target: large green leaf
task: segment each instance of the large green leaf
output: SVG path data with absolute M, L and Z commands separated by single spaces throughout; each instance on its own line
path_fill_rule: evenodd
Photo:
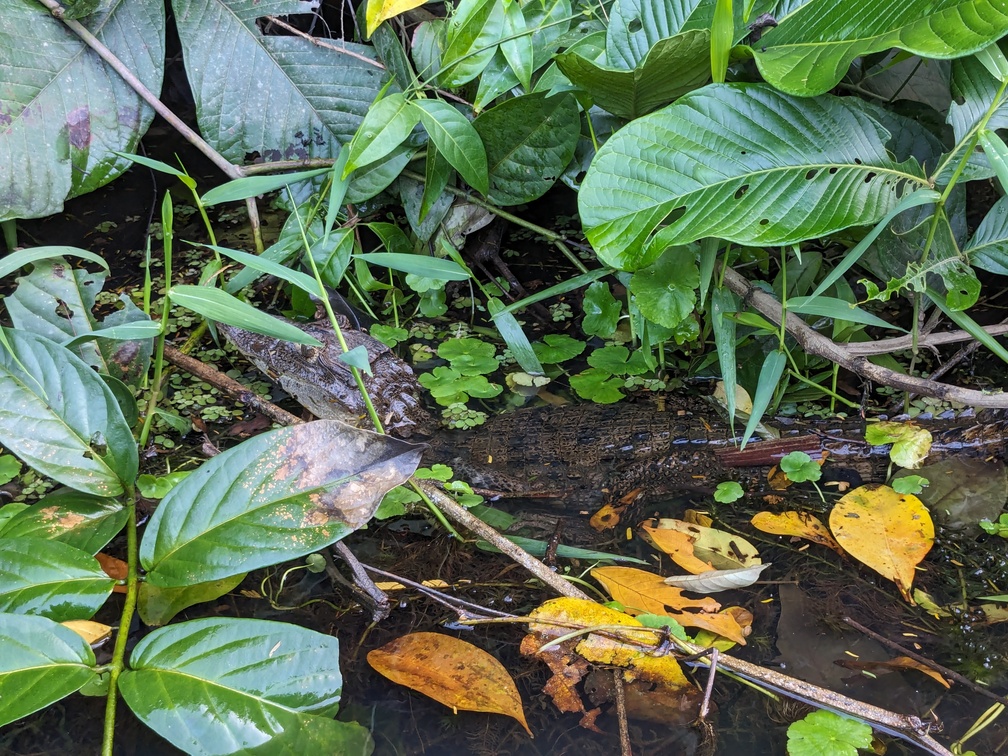
M 699 284 L 699 274 L 696 262 L 696 248 L 677 247 L 666 250 L 655 263 L 634 273 L 629 286 L 634 302 L 644 316 L 653 322 L 668 328 L 675 328 L 679 323 L 692 314 L 696 300 L 696 289 Z
M 91 667 L 95 664 L 94 654 L 83 638 L 71 630 L 47 618 L 27 615 L 0 614 L 0 647 L 4 648 L 0 656 L 0 727 L 41 709 L 76 691 L 98 676 Z
M 613 114 L 628 119 L 633 119 L 671 102 L 680 96 L 706 83 L 710 77 L 710 35 L 705 29 L 691 31 L 658 41 L 640 64 L 631 70 L 609 67 L 585 58 L 574 51 L 567 51 L 557 57 L 557 65 L 573 84 L 585 90 L 591 97 L 595 104 Z
M 816 95 L 826 92 L 840 81 L 855 58 L 895 47 L 927 58 L 947 59 L 961 57 L 980 50 L 1008 33 L 1008 7 L 1000 0 L 889 0 L 882 4 L 875 0 L 811 0 L 763 35 L 754 52 L 756 62 L 764 78 L 780 90 L 797 95 Z
M 680 33 L 695 30 L 709 30 L 712 25 L 717 0 L 618 0 L 612 6 L 606 38 L 606 61 L 609 66 L 630 70 L 635 68 L 644 61 L 656 43 Z M 748 33 L 747 21 L 742 17 L 751 3 L 740 1 L 734 3 L 733 12 L 737 40 Z M 775 3 L 770 0 L 756 0 L 748 10 L 750 17 L 754 18 L 773 9 Z
M 0 348 L 0 443 L 37 471 L 79 491 L 105 497 L 116 496 L 124 492 L 123 482 L 133 483 L 138 469 L 138 458 L 135 440 L 110 389 L 88 365 L 64 348 L 43 337 L 11 329 L 3 330 L 12 351 Z
M 341 176 L 346 179 L 355 169 L 380 160 L 388 155 L 407 139 L 420 118 L 403 94 L 396 92 L 385 96 L 370 107 L 361 125 L 348 146 L 349 154 Z
M 172 0 L 188 77 L 193 91 L 201 135 L 228 159 L 240 164 L 248 153 L 258 152 L 265 160 L 295 160 L 309 158 L 336 158 L 340 144 L 348 143 L 389 75 L 378 64 L 370 47 L 339 41 L 340 51 L 317 46 L 306 40 L 284 34 L 264 34 L 256 20 L 267 15 L 283 16 L 314 12 L 316 3 L 297 0 Z
M 104 573 L 96 559 L 89 553 L 63 543 L 36 538 L 10 538 L 5 536 L 0 542 L 0 612 L 41 615 L 59 622 L 76 619 L 88 619 L 95 614 L 112 592 L 115 581 Z
M 441 57 L 441 70 L 437 77 L 442 86 L 452 88 L 459 87 L 479 75 L 493 56 L 504 30 L 504 13 L 502 0 L 461 0 L 447 24 L 446 42 Z
M 39 538 L 58 541 L 77 548 L 90 554 L 96 554 L 123 528 L 128 516 L 128 510 L 117 500 L 97 497 L 70 490 L 62 490 L 46 496 L 38 502 L 13 516 L 0 529 L 3 539 L 22 537 Z
M 190 621 L 153 631 L 136 645 L 131 656 L 129 669 L 120 676 L 120 690 L 127 704 L 143 722 L 178 747 L 190 753 L 213 754 L 254 753 L 288 754 L 307 753 L 371 753 L 372 745 L 368 731 L 355 723 L 336 722 L 331 718 L 336 711 L 342 688 L 337 638 L 290 624 L 250 619 L 212 618 Z
M 1002 275 L 1008 275 L 1008 197 L 1002 197 L 988 212 L 963 250 L 972 265 L 983 270 Z
M 145 580 L 140 584 L 137 605 L 140 616 L 144 623 L 150 626 L 159 626 L 167 624 L 181 611 L 197 604 L 211 602 L 235 589 L 247 577 L 244 572 L 224 579 L 176 587 L 158 587 Z
M 454 107 L 444 101 L 429 99 L 413 101 L 413 106 L 417 110 L 419 118 L 438 151 L 469 185 L 482 194 L 486 194 L 488 190 L 487 159 L 485 150 L 478 134 L 465 116 Z
M 64 199 L 90 192 L 117 177 L 130 166 L 130 161 L 113 154 L 117 151 L 132 151 L 153 120 L 153 112 L 117 74 L 41 4 L 6 0 L 0 12 L 0 130 L 0 219 L 43 217 L 62 211 Z M 82 21 L 151 91 L 160 92 L 164 62 L 164 4 L 158 0 L 113 0 Z
M 949 169 L 957 165 L 961 157 L 961 149 L 972 144 L 971 138 L 988 111 L 992 111 L 985 127 L 989 129 L 1002 129 L 1008 127 L 1008 92 L 1002 91 L 999 83 L 973 55 L 953 62 L 951 69 L 951 87 L 954 98 L 948 110 L 947 121 L 952 127 L 958 150 L 947 159 Z M 982 152 L 973 150 L 962 178 L 968 180 L 984 179 L 993 175 L 993 170 L 986 155 Z M 942 172 L 940 180 L 947 184 L 950 170 Z
M 124 293 L 119 298 L 123 308 L 110 313 L 102 323 L 93 312 L 96 295 L 103 290 L 106 278 L 104 270 L 92 273 L 84 269 L 71 267 L 62 257 L 37 261 L 31 274 L 17 279 L 17 289 L 4 300 L 14 327 L 36 333 L 62 344 L 100 372 L 124 380 L 135 378 L 146 374 L 153 348 L 152 332 L 159 329 Z M 108 335 L 117 336 L 115 329 L 124 329 L 133 326 L 139 329 L 138 333 L 125 335 L 127 344 L 104 341 Z
M 482 113 L 473 123 L 486 148 L 490 177 L 489 201 L 498 205 L 522 204 L 542 196 L 556 182 L 573 156 L 580 132 L 580 120 L 576 99 L 568 93 L 550 97 L 540 92 L 510 99 Z
M 181 482 L 165 497 L 148 524 L 139 552 L 150 583 L 163 587 L 176 587 L 216 580 L 305 555 L 333 543 L 367 523 L 385 492 L 406 481 L 418 464 L 423 447 L 352 428 L 335 421 L 323 420 L 262 434 L 211 459 Z
M 864 112 L 858 101 L 827 96 L 800 100 L 763 85 L 720 84 L 688 94 L 669 107 L 639 119 L 617 132 L 598 152 L 579 192 L 579 210 L 586 234 L 601 259 L 611 266 L 632 271 L 650 264 L 668 247 L 711 236 L 749 245 L 779 245 L 820 237 L 850 226 L 872 224 L 898 203 L 902 193 L 927 181 L 916 160 L 894 161 L 885 150 L 889 134 Z

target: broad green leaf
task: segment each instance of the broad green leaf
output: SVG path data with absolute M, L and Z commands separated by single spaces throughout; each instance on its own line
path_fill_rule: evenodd
M 582 322 L 582 327 L 584 334 L 608 338 L 615 332 L 622 309 L 621 303 L 616 300 L 611 293 L 608 284 L 597 281 L 590 284 L 585 293 L 582 304 L 585 316 Z
M 112 592 L 115 581 L 104 573 L 96 559 L 87 552 L 57 541 L 49 541 L 41 538 L 9 537 L 0 538 L 0 612 L 41 615 L 58 622 L 75 619 L 88 619 L 95 614 Z
M 222 291 L 211 287 L 187 285 L 179 285 L 172 288 L 169 293 L 172 302 L 188 308 L 207 318 L 258 333 L 295 343 L 316 346 L 322 345 L 319 341 L 291 324 L 277 319 Z
M 437 79 L 446 88 L 456 88 L 470 81 L 479 75 L 493 56 L 504 30 L 504 13 L 502 0 L 461 0 L 448 22 L 446 43 L 441 58 L 441 69 Z
M 359 204 L 378 195 L 392 184 L 412 159 L 417 150 L 407 141 L 394 149 L 391 153 L 380 159 L 356 169 L 352 176 L 345 198 L 347 202 Z
M 1008 187 L 1008 148 L 998 135 L 990 129 L 981 129 L 978 134 L 979 144 L 982 148 L 997 177 L 1004 193 Z
M 0 656 L 0 727 L 8 724 L 43 708 L 76 691 L 98 677 L 93 668 L 96 662 L 93 652 L 81 636 L 69 629 L 47 618 L 27 615 L 0 614 L 0 645 L 5 650 Z
M 987 69 L 990 74 L 1000 81 L 1008 81 L 1008 60 L 995 42 L 975 53 L 976 59 Z
M 640 64 L 659 41 L 683 32 L 702 30 L 709 32 L 712 28 L 717 0 L 620 0 L 612 5 L 606 40 L 606 60 L 608 65 L 629 70 Z M 739 0 L 734 3 L 733 13 L 736 41 L 748 33 L 748 21 L 743 19 L 745 1 Z M 759 0 L 753 10 L 755 16 L 774 10 L 775 3 L 764 0 Z M 709 51 L 705 51 L 706 69 L 710 72 Z
M 489 200 L 495 204 L 510 205 L 526 203 L 545 194 L 562 174 L 573 155 L 580 133 L 580 120 L 576 100 L 570 93 L 551 97 L 538 93 L 510 99 L 482 113 L 473 123 L 486 148 L 490 178 Z
M 331 544 L 367 523 L 385 492 L 405 481 L 417 466 L 423 447 L 354 429 L 332 420 L 320 420 L 303 425 L 280 429 L 257 436 L 209 460 L 179 484 L 164 499 L 149 522 L 140 547 L 140 559 L 150 583 L 162 587 L 176 587 L 217 580 L 306 555 Z
M 793 756 L 813 756 L 828 753 L 834 756 L 855 756 L 860 749 L 870 749 L 873 740 L 871 727 L 865 723 L 849 717 L 844 717 L 827 710 L 819 710 L 809 714 L 803 719 L 792 723 L 787 730 L 788 739 L 787 752 Z
M 138 470 L 136 442 L 111 391 L 102 379 L 84 362 L 62 347 L 43 337 L 5 328 L 3 333 L 11 349 L 0 349 L 0 443 L 37 471 L 79 491 L 105 497 L 116 496 L 124 491 L 123 481 L 133 482 Z
M 137 608 L 141 618 L 146 625 L 159 626 L 167 624 L 180 612 L 188 607 L 213 601 L 235 589 L 246 577 L 246 573 L 241 573 L 219 580 L 190 584 L 178 587 L 160 587 L 146 581 L 140 583 Z
M 458 172 L 469 185 L 482 194 L 487 194 L 489 186 L 488 181 L 486 152 L 478 134 L 471 123 L 454 106 L 439 100 L 426 99 L 413 101 L 412 105 L 438 151 Z
M 335 289 L 340 283 L 353 255 L 354 248 L 357 242 L 354 227 L 343 227 L 337 229 L 325 240 L 319 240 L 311 245 L 311 254 L 319 270 L 319 274 L 324 284 Z M 307 258 L 303 264 L 307 265 Z
M 828 96 L 811 99 L 792 98 L 763 85 L 711 85 L 683 97 L 671 106 L 630 123 L 602 145 L 579 192 L 580 216 L 587 235 L 601 260 L 613 267 L 632 271 L 651 264 L 667 247 L 710 236 L 748 245 L 780 245 L 823 236 L 852 225 L 871 225 L 897 204 L 904 192 L 925 184 L 926 178 L 916 161 L 893 162 L 886 150 L 888 135 L 855 101 Z
M 369 46 L 340 41 L 339 50 L 320 47 L 303 38 L 284 34 L 264 34 L 259 24 L 264 15 L 286 16 L 314 12 L 314 4 L 300 0 L 174 0 L 172 5 L 183 48 L 187 77 L 196 102 L 196 114 L 201 135 L 228 160 L 241 165 L 248 153 L 259 153 L 267 160 L 296 160 L 310 158 L 336 158 L 341 145 L 350 141 L 388 77 Z
M 42 246 L 8 252 L 0 260 L 0 278 L 4 278 L 22 268 L 43 260 L 58 260 L 65 257 L 78 257 L 100 265 L 108 272 L 109 267 L 103 258 L 91 252 L 70 246 Z
M 277 753 L 370 753 L 372 746 L 367 730 L 354 723 L 333 721 L 342 689 L 337 638 L 290 624 L 251 619 L 210 618 L 180 623 L 153 631 L 136 645 L 130 659 L 130 667 L 119 679 L 120 690 L 128 706 L 143 722 L 178 747 L 190 753 L 221 754 L 262 752 Z
M 418 25 L 413 35 L 411 53 L 419 77 L 428 82 L 433 82 L 441 71 L 442 52 L 447 26 L 447 22 L 439 17 L 423 22 Z
M 504 17 L 500 49 L 518 80 L 527 91 L 531 89 L 531 77 L 533 72 L 534 50 L 532 34 L 528 29 L 522 6 L 517 0 L 506 0 L 504 7 Z
M 692 314 L 696 301 L 695 289 L 699 284 L 699 275 L 693 249 L 682 247 L 668 249 L 654 264 L 636 272 L 631 279 L 629 288 L 635 303 L 643 315 L 653 322 L 668 328 L 675 328 L 679 323 Z
M 105 271 L 91 273 L 84 269 L 72 268 L 62 257 L 39 260 L 30 274 L 17 279 L 18 287 L 5 301 L 12 324 L 17 328 L 37 333 L 63 345 L 98 371 L 130 382 L 146 373 L 153 347 L 153 338 L 160 328 L 124 294 L 119 297 L 122 307 L 99 321 L 93 312 L 96 295 L 103 289 L 106 278 Z M 135 341 L 131 344 L 111 344 L 106 341 L 95 343 L 96 339 Z
M 35 538 L 59 541 L 89 554 L 96 554 L 121 531 L 126 522 L 128 511 L 122 504 L 114 499 L 101 498 L 68 490 L 49 494 L 36 503 L 17 514 L 1 527 L 2 538 Z
M 445 281 L 453 280 L 458 281 L 468 280 L 469 274 L 461 268 L 458 264 L 451 260 L 422 255 L 386 252 L 387 253 L 359 253 L 354 257 L 370 263 L 428 278 Z
M 750 414 L 743 437 L 742 444 L 743 448 L 756 430 L 774 395 L 779 387 L 781 377 L 787 364 L 787 355 L 782 351 L 776 350 L 766 355 L 759 376 Z
M 575 51 L 567 51 L 556 57 L 557 65 L 573 84 L 586 91 L 596 105 L 621 118 L 633 119 L 650 112 L 705 84 L 710 78 L 710 34 L 705 30 L 692 30 L 657 42 L 641 63 L 631 70 L 610 66 L 587 59 Z
M 416 111 L 402 93 L 391 93 L 372 105 L 348 147 L 349 154 L 343 172 L 344 179 L 357 168 L 377 161 L 385 157 L 406 140 L 419 120 Z
M 586 346 L 585 342 L 574 338 L 566 334 L 547 334 L 542 342 L 535 342 L 532 347 L 540 361 L 549 364 L 558 364 L 578 356 L 583 352 Z
M 202 196 L 201 201 L 204 206 L 210 206 L 227 202 L 233 202 L 242 200 L 282 189 L 287 186 L 311 179 L 329 172 L 332 168 L 321 168 L 284 174 L 247 176 L 232 180 L 207 192 Z
M 939 176 L 946 184 L 951 176 L 950 170 L 961 160 L 961 150 L 965 147 L 972 147 L 974 143 L 970 138 L 990 110 L 991 114 L 985 124 L 987 129 L 996 130 L 1008 127 L 1008 91 L 1002 89 L 1001 85 L 973 55 L 951 62 L 951 87 L 954 98 L 949 107 L 947 121 L 952 127 L 957 149 L 946 158 L 946 170 Z M 964 176 L 968 180 L 987 178 L 994 174 L 984 154 L 972 151 Z
M 787 93 L 804 96 L 825 93 L 840 81 L 855 58 L 895 48 L 927 58 L 947 59 L 960 57 L 979 51 L 1008 33 L 1008 7 L 998 0 L 935 0 L 923 3 L 918 0 L 889 0 L 882 11 L 875 0 L 848 0 L 840 4 L 829 0 L 811 0 L 764 34 L 753 53 L 761 73 L 768 83 Z
M 49 216 L 62 210 L 65 199 L 93 191 L 122 174 L 131 164 L 116 152 L 132 152 L 153 119 L 154 112 L 129 85 L 40 3 L 5 2 L 0 17 L 0 89 L 3 93 L 3 112 L 0 116 L 0 184 L 5 195 L 0 207 L 0 220 Z M 114 1 L 102 4 L 102 10 L 82 22 L 149 90 L 161 91 L 165 54 L 165 6 L 157 0 Z
M 1001 197 L 988 212 L 963 250 L 972 265 L 983 270 L 1000 275 L 1008 275 L 1008 197 Z
M 384 21 L 394 18 L 408 11 L 423 5 L 426 0 L 368 0 L 365 18 L 365 38 L 370 38 Z

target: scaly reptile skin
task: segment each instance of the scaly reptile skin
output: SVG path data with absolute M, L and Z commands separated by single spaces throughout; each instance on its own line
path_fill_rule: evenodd
M 485 425 L 468 432 L 435 431 L 435 425 L 418 400 L 420 389 L 410 368 L 383 345 L 364 333 L 348 328 L 343 331 L 350 347 L 365 345 L 375 374 L 365 381 L 388 431 L 401 436 L 430 436 L 425 462 L 450 464 L 459 478 L 468 480 L 481 489 L 511 496 L 578 498 L 586 501 L 609 495 L 618 496 L 640 486 L 651 494 L 691 487 L 705 487 L 725 478 L 724 467 L 768 465 L 789 451 L 829 451 L 834 457 L 859 460 L 884 459 L 888 447 L 871 447 L 864 443 L 864 423 L 820 421 L 809 423 L 781 421 L 781 440 L 755 441 L 740 454 L 728 427 L 711 409 L 686 400 L 671 400 L 665 412 L 652 404 L 576 405 L 523 409 L 496 416 Z M 342 351 L 326 325 L 298 324 L 325 343 L 323 348 L 303 347 L 223 325 L 220 330 L 255 364 L 318 417 L 333 417 L 356 424 L 364 415 L 363 404 L 346 364 L 336 358 Z M 987 421 L 970 416 L 924 423 L 935 437 L 929 461 L 950 453 L 1004 458 L 1007 421 L 997 414 Z

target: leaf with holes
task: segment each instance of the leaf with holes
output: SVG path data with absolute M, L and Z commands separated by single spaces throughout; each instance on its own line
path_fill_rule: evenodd
M 1008 7 L 999 0 L 936 0 L 924 3 L 919 0 L 887 0 L 882 13 L 877 0 L 848 0 L 838 3 L 827 0 L 813 0 L 780 20 L 780 24 L 763 35 L 753 55 L 764 79 L 782 91 L 801 96 L 817 95 L 829 90 L 840 81 L 855 58 L 895 48 L 926 58 L 957 58 L 979 51 L 1008 33 Z
M 875 223 L 898 203 L 903 192 L 926 184 L 925 173 L 915 160 L 894 161 L 885 149 L 889 136 L 856 100 L 825 96 L 806 100 L 785 95 L 765 85 L 714 84 L 682 97 L 675 104 L 630 123 L 607 141 L 594 158 L 578 195 L 583 229 L 602 260 L 613 267 L 634 271 L 653 263 L 667 247 L 712 236 L 746 245 L 780 245 L 823 236 L 846 227 Z

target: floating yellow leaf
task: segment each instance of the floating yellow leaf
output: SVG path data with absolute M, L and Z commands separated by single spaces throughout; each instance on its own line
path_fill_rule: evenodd
M 575 643 L 575 652 L 589 662 L 617 666 L 634 673 L 633 677 L 675 688 L 692 688 L 674 657 L 666 653 L 656 655 L 659 639 L 655 632 L 644 629 L 640 622 L 626 614 L 588 600 L 568 598 L 547 601 L 529 615 L 529 631 L 535 638 L 534 642 L 522 642 L 522 653 L 537 654 L 539 647 L 560 636 L 570 634 L 574 628 L 622 627 L 603 633 L 588 633 Z
M 934 525 L 928 511 L 918 498 L 909 494 L 899 494 L 888 486 L 871 485 L 857 488 L 842 497 L 830 513 L 830 528 L 837 541 L 851 556 L 896 583 L 905 600 L 914 603 L 910 592 L 916 566 L 931 549 L 934 539 Z
M 894 463 L 904 468 L 913 469 L 920 467 L 930 450 L 932 443 L 932 434 L 927 430 L 909 423 L 885 421 L 867 425 L 865 433 L 866 442 L 873 445 L 893 444 L 889 455 Z
M 855 670 L 873 672 L 879 670 L 887 671 L 912 669 L 920 672 L 928 676 L 947 689 L 951 687 L 949 682 L 936 670 L 918 661 L 906 656 L 899 656 L 887 661 L 864 661 L 844 659 L 837 662 L 842 667 Z
M 709 562 L 714 569 L 735 569 L 753 566 L 761 563 L 758 552 L 751 544 L 739 536 L 723 531 L 674 519 L 659 519 L 655 527 L 655 521 L 649 521 L 644 527 L 645 531 L 652 539 L 664 537 L 658 531 L 667 530 L 679 531 L 689 536 L 693 544 L 693 555 L 702 562 Z M 687 571 L 695 572 L 677 560 L 674 554 L 670 553 L 671 557 Z
M 708 612 L 717 612 L 721 605 L 713 599 L 707 598 L 696 600 L 683 596 L 682 589 L 666 584 L 663 577 L 640 569 L 625 567 L 601 567 L 591 570 L 591 575 L 601 582 L 609 592 L 613 599 L 623 605 L 632 614 L 648 613 L 653 614 L 666 614 L 670 608 L 679 611 L 689 608 L 694 608 Z
M 746 645 L 745 637 L 751 633 L 751 626 L 740 626 L 739 619 L 730 608 L 717 613 L 697 612 L 686 612 L 678 613 L 672 616 L 683 626 L 705 630 L 740 645 Z M 751 625 L 751 614 L 749 620 Z
M 461 710 L 504 714 L 514 718 L 531 734 L 524 715 L 521 698 L 509 673 L 494 657 L 474 645 L 450 636 L 437 633 L 419 632 L 404 636 L 368 653 L 367 660 L 373 668 L 388 679 L 424 694 L 456 711 Z
M 424 4 L 427 0 L 369 0 L 366 12 L 366 35 L 368 39 L 381 23 Z
M 751 519 L 751 524 L 760 531 L 772 534 L 798 537 L 827 547 L 842 555 L 845 553 L 822 522 L 813 515 L 803 512 L 790 511 L 777 514 L 766 512 L 759 512 Z

